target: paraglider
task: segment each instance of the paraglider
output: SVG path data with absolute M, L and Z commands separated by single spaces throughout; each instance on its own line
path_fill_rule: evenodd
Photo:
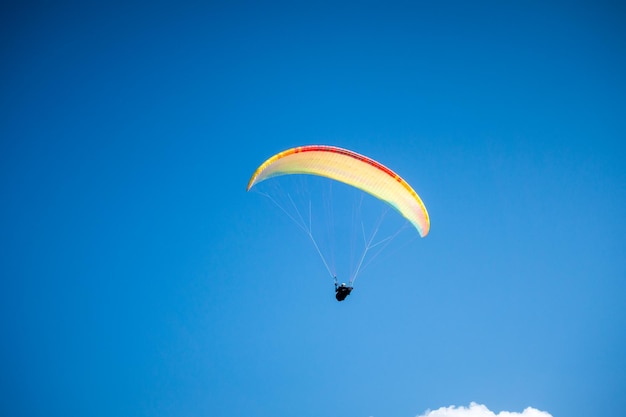
M 339 301 L 343 301 L 350 294 L 353 289 L 353 287 L 351 286 L 347 286 L 345 282 L 338 286 L 338 282 L 335 276 L 335 290 L 336 294 L 335 296 L 338 302 Z
M 384 202 L 392 207 L 411 224 L 422 238 L 429 234 L 430 224 L 429 216 L 424 204 L 419 196 L 407 182 L 393 171 L 377 161 L 352 151 L 334 146 L 322 145 L 309 145 L 292 148 L 279 153 L 269 158 L 258 167 L 250 179 L 247 187 L 248 191 L 260 183 L 269 179 L 285 175 L 302 174 L 328 178 L 356 188 Z M 348 284 L 339 285 L 335 282 L 337 300 L 342 301 L 349 295 L 353 288 L 352 284 L 358 272 L 358 267 Z M 321 253 L 311 232 L 305 229 L 311 238 L 326 265 L 324 257 Z M 327 264 L 327 269 L 332 273 Z

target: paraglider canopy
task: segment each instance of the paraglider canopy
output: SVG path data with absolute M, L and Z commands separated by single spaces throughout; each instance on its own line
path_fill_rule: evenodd
M 247 191 L 257 184 L 269 178 L 282 175 L 295 174 L 308 174 L 326 177 L 342 182 L 360 189 L 387 203 L 393 207 L 416 228 L 421 237 L 425 237 L 428 233 L 430 228 L 430 220 L 425 206 L 420 198 L 410 185 L 392 170 L 372 159 L 349 150 L 327 145 L 309 145 L 288 149 L 271 157 L 258 167 L 252 176 L 248 184 Z

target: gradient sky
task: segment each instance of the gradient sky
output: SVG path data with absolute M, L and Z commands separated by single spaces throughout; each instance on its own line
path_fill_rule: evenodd
M 407 2 L 171 2 L 8 2 L 0 5 L 0 280 L 0 416 L 297 416 L 412 417 L 443 407 L 483 404 L 495 412 L 533 407 L 559 417 L 619 416 L 626 406 L 626 53 L 625 9 L 616 2 Z M 431 214 L 431 233 L 382 257 L 360 276 L 354 293 L 342 304 L 334 300 L 332 282 L 306 236 L 258 193 L 246 193 L 247 182 L 258 165 L 278 151 L 304 144 L 333 144 L 365 154 L 394 169 L 416 188 Z

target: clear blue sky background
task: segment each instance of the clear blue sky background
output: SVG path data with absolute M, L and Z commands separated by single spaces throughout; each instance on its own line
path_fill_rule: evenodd
M 379 2 L 346 3 L 168 2 L 71 2 L 2 2 L 0 32 L 0 416 L 340 416 L 411 417 L 439 407 L 477 402 L 495 410 L 519 411 L 528 406 L 566 417 L 610 416 L 624 413 L 626 385 L 626 53 L 625 10 L 618 2 Z M 403 175 L 421 195 L 432 217 L 431 233 L 372 266 L 345 303 L 334 301 L 331 281 L 307 239 L 259 194 L 244 192 L 249 176 L 264 159 L 288 147 L 316 143 L 342 146 L 373 157 Z

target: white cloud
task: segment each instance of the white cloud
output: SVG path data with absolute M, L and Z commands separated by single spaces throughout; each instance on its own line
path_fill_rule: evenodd
M 484 405 L 481 405 L 473 402 L 467 407 L 457 407 L 453 406 L 447 407 L 442 407 L 436 410 L 429 410 L 417 417 L 553 417 L 549 413 L 530 407 L 526 408 L 522 413 L 516 412 L 502 411 L 497 414 L 491 411 Z

